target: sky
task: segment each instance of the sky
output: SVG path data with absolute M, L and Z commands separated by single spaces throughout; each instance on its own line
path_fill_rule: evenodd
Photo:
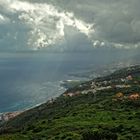
M 29 50 L 38 50 L 43 49 L 64 51 L 65 50 L 72 50 L 75 48 L 80 49 L 84 51 L 93 48 L 104 48 L 133 49 L 139 49 L 140 47 L 140 0 L 0 0 L 0 51 Z
M 0 0 L 0 86 L 1 99 L 0 104 L 0 110 L 12 109 L 16 110 L 22 105 L 32 104 L 32 101 L 42 102 L 56 93 L 55 89 L 59 90 L 58 84 L 52 82 L 61 80 L 77 78 L 78 77 L 67 77 L 68 73 L 88 71 L 100 68 L 103 70 L 103 67 L 106 66 L 110 68 L 109 65 L 127 66 L 131 64 L 135 64 L 139 63 L 140 47 L 140 0 Z M 56 88 L 50 85 L 56 85 Z M 51 53 L 53 52 L 61 52 L 59 53 Z M 74 53 L 79 52 L 81 53 Z

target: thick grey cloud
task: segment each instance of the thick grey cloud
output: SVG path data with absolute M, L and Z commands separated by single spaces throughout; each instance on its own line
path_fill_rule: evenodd
M 61 46 L 62 51 L 66 47 L 73 46 L 77 46 L 78 42 L 82 44 L 81 40 L 85 40 L 84 45 L 89 44 L 86 46 L 103 47 L 116 47 L 120 48 L 122 47 L 126 48 L 139 47 L 140 45 L 140 1 L 138 0 L 64 0 L 39 0 L 7 0 L 5 3 L 5 0 L 0 0 L 0 44 L 1 48 L 5 46 L 16 48 L 32 48 L 36 49 L 41 47 L 56 46 L 56 45 Z M 68 30 L 70 26 L 71 30 Z M 75 32 L 71 31 L 75 29 Z
M 11 0 L 7 1 L 1 0 L 0 5 L 1 9 L 0 11 L 3 15 L 1 16 L 1 20 L 5 16 L 9 17 L 9 22 L 2 24 L 3 27 L 0 28 L 2 37 L 1 46 L 10 46 L 5 44 L 6 40 L 5 39 L 9 40 L 9 42 L 14 42 L 10 43 L 12 47 L 15 42 L 14 48 L 15 46 L 19 47 L 27 46 L 34 49 L 51 46 L 56 44 L 63 43 L 64 40 L 65 42 L 65 28 L 68 26 L 75 28 L 76 31 L 86 35 L 86 37 L 89 37 L 90 33 L 95 31 L 91 29 L 92 25 L 87 23 L 82 20 L 80 20 L 74 16 L 73 12 L 69 12 L 59 7 L 52 4 L 44 3 L 45 4 L 39 3 L 35 3 L 23 1 L 15 0 L 16 1 Z M 71 34 L 71 31 L 69 31 L 69 34 Z M 8 33 L 9 39 L 7 36 Z
M 109 42 L 118 43 L 124 45 L 134 44 L 138 44 L 140 41 L 140 9 L 140 1 L 138 0 L 88 0 L 75 0 L 77 1 L 72 0 L 65 2 L 65 5 L 62 5 L 63 2 L 62 1 L 58 3 L 57 4 L 61 3 L 60 6 L 64 6 L 62 7 L 69 10 L 69 11 L 73 11 L 76 16 L 89 23 L 94 23 L 95 34 L 93 34 L 93 39 L 102 40 Z

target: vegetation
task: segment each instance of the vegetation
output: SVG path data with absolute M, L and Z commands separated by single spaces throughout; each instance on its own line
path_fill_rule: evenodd
M 96 101 L 94 97 L 95 95 L 91 93 L 86 94 L 82 94 L 75 96 L 70 97 L 66 97 L 62 95 L 56 99 L 52 102 L 48 102 L 25 112 L 13 119 L 2 125 L 0 130 L 1 134 L 0 136 L 0 140 L 140 140 L 140 98 L 134 99 L 129 98 L 130 94 L 140 91 L 140 86 L 131 84 L 133 85 L 126 89 L 110 89 L 102 91 L 98 91 L 96 94 Z M 134 82 L 137 78 L 138 83 L 140 79 L 138 72 L 135 76 Z M 72 91 L 76 91 L 80 89 L 75 87 Z M 86 83 L 88 86 L 89 82 Z

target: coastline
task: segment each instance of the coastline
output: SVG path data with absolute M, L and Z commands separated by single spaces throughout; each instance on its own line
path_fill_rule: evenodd
M 72 84 L 73 81 L 75 83 L 76 82 L 80 83 L 78 82 L 82 82 L 82 77 L 81 80 L 77 79 L 79 80 L 73 79 L 71 79 L 59 81 L 60 82 L 60 86 L 58 90 L 58 91 L 62 91 L 62 90 L 64 91 L 58 94 L 54 94 L 56 95 L 49 98 L 45 101 L 40 103 L 38 103 L 30 107 L 28 107 L 24 109 L 14 111 L 0 112 L 0 123 L 3 123 L 12 119 L 24 112 L 39 106 L 41 106 L 39 105 L 49 102 L 47 103 L 51 103 L 52 100 L 54 100 L 65 92 L 65 91 L 69 88 L 64 85 L 67 84 Z

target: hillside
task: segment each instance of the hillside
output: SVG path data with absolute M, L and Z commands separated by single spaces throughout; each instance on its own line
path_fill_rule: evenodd
M 74 87 L 74 88 L 69 89 L 59 97 L 51 100 L 46 103 L 32 109 L 24 112 L 19 115 L 13 119 L 1 125 L 0 132 L 0 140 L 133 140 L 139 140 L 140 138 L 140 79 L 140 66 L 134 66 L 122 69 L 117 71 L 110 75 L 103 77 L 97 78 Z

